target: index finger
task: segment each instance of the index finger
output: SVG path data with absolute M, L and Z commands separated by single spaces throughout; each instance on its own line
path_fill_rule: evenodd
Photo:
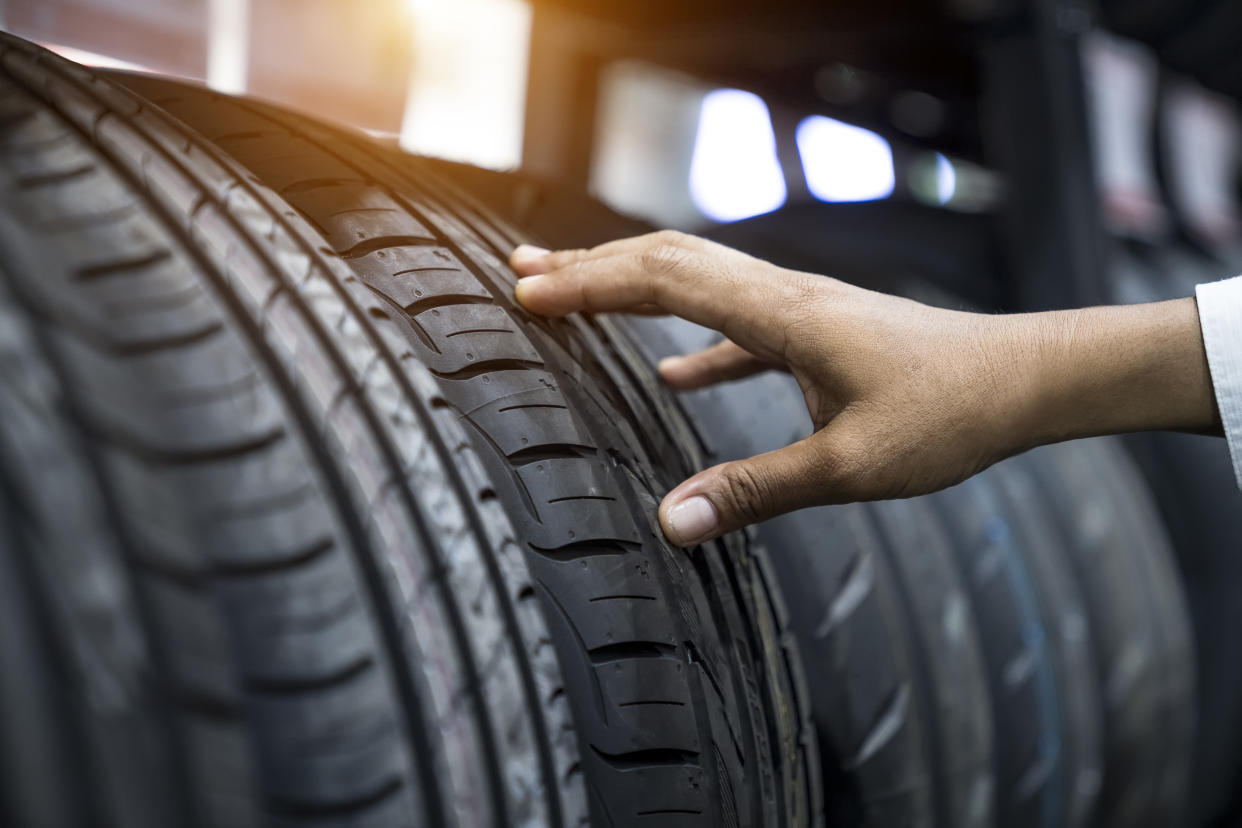
M 758 355 L 774 358 L 784 354 L 785 332 L 792 306 L 806 299 L 807 277 L 774 267 L 721 246 L 692 248 L 664 243 L 646 243 L 609 256 L 574 259 L 556 269 L 518 281 L 517 300 L 531 312 L 559 317 L 577 311 L 624 311 L 647 303 L 720 332 Z
M 669 243 L 676 243 L 682 240 L 682 235 L 665 230 L 644 235 L 613 240 L 589 249 L 567 249 L 551 251 L 525 244 L 518 246 L 511 254 L 509 263 L 520 277 L 529 277 L 560 269 L 572 263 L 593 259 L 606 258 L 626 252 L 660 244 L 662 240 Z M 691 241 L 690 237 L 684 237 L 685 241 Z

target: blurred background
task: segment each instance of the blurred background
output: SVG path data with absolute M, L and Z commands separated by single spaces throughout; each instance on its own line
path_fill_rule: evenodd
M 907 201 L 969 212 L 991 211 L 1005 182 L 1002 171 L 1043 144 L 1068 176 L 1097 176 L 1104 221 L 1125 234 L 1150 237 L 1187 229 L 1215 247 L 1237 242 L 1237 93 L 1242 85 L 1221 21 L 1196 22 L 1175 38 L 1162 23 L 1159 1 L 1098 7 L 1080 3 L 1045 3 L 1045 49 L 1013 29 L 1028 4 L 995 0 L 933 2 L 654 2 L 650 0 L 4 0 L 3 26 L 81 61 L 199 78 L 218 89 L 259 95 L 370 130 L 394 134 L 412 151 L 499 169 L 518 167 L 584 186 L 611 205 L 661 224 L 694 230 L 813 202 Z M 1079 51 L 1083 82 L 1064 69 L 1049 48 Z M 1167 2 L 1167 14 L 1210 4 Z M 1223 40 L 1213 54 L 1199 41 Z M 1037 163 L 1019 175 L 1044 176 Z M 1088 180 L 1062 186 L 1087 192 Z
M 1232 0 L 378 0 L 2 0 L 0 26 L 80 62 L 199 78 L 217 90 L 257 95 L 395 139 L 412 152 L 520 174 L 566 193 L 588 194 L 641 221 L 705 234 L 776 261 L 937 302 L 993 310 L 1029 310 L 1188 296 L 1196 283 L 1242 273 L 1242 213 L 1239 202 L 1242 3 Z M 1154 490 L 1176 545 L 1195 623 L 1200 672 L 1201 743 L 1194 773 L 1196 824 L 1242 825 L 1242 710 L 1242 555 L 1242 510 L 1223 441 L 1184 435 L 1138 436 L 1129 444 Z M 550 215 L 567 229 L 575 218 L 572 197 Z
M 1099 283 L 1109 255 L 1105 236 L 1158 243 L 1172 236 L 1233 262 L 1240 226 L 1237 204 L 1238 112 L 1242 75 L 1229 34 L 1242 36 L 1242 14 L 1229 2 L 1090 3 L 1064 0 L 883 0 L 879 2 L 578 0 L 5 0 L 0 6 L 4 27 L 80 61 L 200 78 L 216 89 L 254 94 L 379 133 L 393 133 L 411 151 L 496 169 L 519 168 L 590 192 L 615 208 L 658 224 L 696 231 L 765 214 L 789 216 L 802 233 L 807 205 L 881 202 L 979 214 L 1008 213 L 997 229 L 951 234 L 975 254 L 997 241 L 1013 276 L 954 288 L 976 301 L 1008 307 L 1048 307 L 1103 300 L 1111 290 Z M 784 218 L 762 222 L 763 238 L 782 233 Z M 836 212 L 867 217 L 868 248 L 877 210 Z M 723 240 L 754 242 L 750 225 Z

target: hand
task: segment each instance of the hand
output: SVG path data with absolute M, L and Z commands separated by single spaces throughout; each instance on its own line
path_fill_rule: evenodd
M 671 491 L 660 506 L 660 521 L 671 541 L 688 547 L 737 528 L 806 506 L 917 495 L 953 485 L 1001 459 L 1042 442 L 1138 428 L 1212 428 L 1216 416 L 1193 300 L 1121 308 L 1000 316 L 944 310 L 858 288 L 830 278 L 783 269 L 711 242 L 670 231 L 608 243 L 592 250 L 551 252 L 521 246 L 510 261 L 521 277 L 515 296 L 526 309 L 542 315 L 659 309 L 724 333 L 726 341 L 698 353 L 662 361 L 659 372 L 670 386 L 684 391 L 774 368 L 790 370 L 800 386 L 816 429 L 811 436 L 786 448 L 703 470 Z M 1180 390 L 1179 402 L 1157 402 Z

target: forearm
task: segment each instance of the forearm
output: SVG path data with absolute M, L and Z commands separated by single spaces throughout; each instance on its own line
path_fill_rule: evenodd
M 1021 443 L 1015 449 L 1073 438 L 1145 430 L 1177 430 L 1221 432 L 1195 299 L 1189 298 L 1165 302 L 1002 317 L 1011 323 L 1007 346 L 1016 354 L 1010 358 L 1019 368 L 1012 373 L 1019 380 L 1017 421 L 1013 432 Z

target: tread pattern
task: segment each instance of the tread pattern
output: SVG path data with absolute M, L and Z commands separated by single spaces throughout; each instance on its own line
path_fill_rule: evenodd
M 915 673 L 924 690 L 919 699 L 927 726 L 927 747 L 933 783 L 933 802 L 938 826 L 984 827 L 993 824 L 995 812 L 995 782 L 993 770 L 993 737 L 989 693 L 978 634 L 979 619 L 952 559 L 950 543 L 927 501 L 916 498 L 865 504 L 884 541 L 913 638 Z
M 788 642 L 782 642 L 779 617 L 748 553 L 733 540 L 684 553 L 671 549 L 651 521 L 656 495 L 694 463 L 658 416 L 675 410 L 671 401 L 655 398 L 644 365 L 626 357 L 625 344 L 601 324 L 578 318 L 563 324 L 532 320 L 510 301 L 514 278 L 503 261 L 511 236 L 432 175 L 414 176 L 377 145 L 273 108 L 133 76 L 123 82 L 210 137 L 286 200 L 319 232 L 330 250 L 375 297 L 373 314 L 402 331 L 402 361 L 426 366 L 438 382 L 431 406 L 467 430 L 490 480 L 491 494 L 513 519 L 566 679 L 565 689 L 581 739 L 581 769 L 600 823 L 659 825 L 802 825 L 817 819 L 813 743 L 797 707 L 797 675 Z
M 989 674 L 996 743 L 998 822 L 1008 826 L 1082 826 L 1090 815 L 1099 786 L 1098 719 L 1091 679 L 1091 650 L 1084 608 L 1055 539 L 1046 528 L 1048 516 L 1037 509 L 1027 490 L 1031 483 L 1014 470 L 1014 461 L 1005 461 L 958 485 L 928 498 L 951 533 L 961 575 L 980 619 L 979 630 Z
M 586 817 L 586 792 L 576 777 L 577 750 L 557 664 L 512 530 L 457 419 L 435 408 L 435 381 L 420 365 L 403 363 L 404 345 L 379 301 L 360 285 L 348 286 L 349 268 L 317 251 L 323 241 L 288 206 L 192 131 L 108 81 L 7 36 L 0 59 L 9 74 L 64 118 L 57 137 L 80 156 L 87 141 L 108 167 L 115 199 L 101 204 L 98 183 L 64 202 L 91 208 L 93 216 L 139 217 L 143 232 L 108 230 L 134 247 L 122 257 L 100 260 L 86 255 L 108 246 L 78 243 L 77 284 L 116 292 L 92 309 L 132 305 L 131 295 L 159 311 L 128 326 L 83 318 L 86 338 L 103 342 L 117 330 L 131 336 L 121 354 L 150 362 L 149 382 L 169 418 L 132 424 L 117 409 L 99 412 L 99 434 L 169 468 L 180 492 L 195 492 L 196 526 L 209 537 L 211 561 L 144 562 L 175 588 L 210 597 L 225 606 L 231 629 L 217 639 L 237 643 L 245 718 L 252 728 L 267 819 L 286 826 L 333 819 L 359 825 L 580 824 Z M 125 373 L 93 359 L 80 380 L 107 407 L 107 388 Z M 176 592 L 159 596 L 169 612 L 186 614 L 186 598 Z M 57 220 L 61 229 L 81 233 L 86 222 L 73 215 Z M 85 176 L 42 176 L 56 186 L 81 184 Z M 197 629 L 180 637 L 180 645 L 210 639 Z M 190 775 L 207 775 L 215 765 L 203 762 Z M 245 824 L 207 816 L 208 824 Z
M 147 341 L 157 320 L 139 313 L 129 330 L 109 330 L 100 324 L 91 287 L 75 282 L 64 253 L 116 251 L 118 236 L 144 230 L 138 211 L 114 209 L 126 201 L 114 178 L 67 136 L 63 126 L 11 79 L 0 75 L 0 334 L 0 510 L 4 519 L 0 550 L 4 596 L 3 698 L 0 796 L 6 823 L 37 825 L 258 825 L 258 798 L 250 788 L 251 746 L 237 715 L 241 684 L 220 607 L 181 578 L 169 576 L 200 566 L 205 551 L 190 529 L 189 514 L 164 493 L 173 476 L 168 463 L 146 457 L 125 440 L 111 439 L 120 430 L 167 426 L 141 379 L 153 380 L 160 356 L 133 343 Z
M 1181 824 L 1194 730 L 1194 662 L 1187 615 L 1165 536 L 1136 472 L 1114 440 L 1094 439 L 1041 448 L 1024 455 L 1040 496 L 1053 506 L 1057 529 L 1082 592 L 1095 643 L 1095 670 L 1102 721 L 1103 775 L 1096 820 L 1103 826 L 1153 826 Z

